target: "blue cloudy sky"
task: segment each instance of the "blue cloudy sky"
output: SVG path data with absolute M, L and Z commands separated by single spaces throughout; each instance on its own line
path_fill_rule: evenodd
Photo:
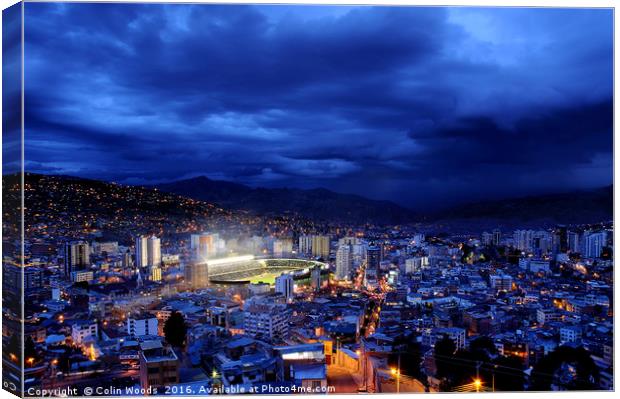
M 565 9 L 270 6 L 242 6 L 114 4 L 27 4 L 25 17 L 26 169 L 35 172 L 76 175 L 133 184 L 149 184 L 201 175 L 259 186 L 320 187 L 394 201 L 415 208 L 472 200 L 600 186 L 612 183 L 612 10 Z

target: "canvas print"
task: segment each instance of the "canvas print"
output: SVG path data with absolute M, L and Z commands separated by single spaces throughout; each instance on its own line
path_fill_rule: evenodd
M 486 393 L 614 390 L 613 367 L 613 50 L 613 8 L 396 6 L 44 2 L 22 2 L 3 10 L 2 219 L 2 388 L 18 396 L 202 396 L 224 394 L 390 394 L 451 392 Z

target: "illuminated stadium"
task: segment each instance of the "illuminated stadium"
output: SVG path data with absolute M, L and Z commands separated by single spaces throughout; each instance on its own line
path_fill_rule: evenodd
M 308 277 L 312 269 L 318 266 L 322 270 L 327 270 L 328 266 L 324 263 L 316 261 L 299 259 L 281 259 L 275 258 L 257 259 L 251 255 L 218 259 L 206 261 L 210 283 L 219 284 L 245 284 L 262 282 L 273 285 L 275 282 L 275 278 L 284 273 L 291 273 L 294 279 L 303 279 Z

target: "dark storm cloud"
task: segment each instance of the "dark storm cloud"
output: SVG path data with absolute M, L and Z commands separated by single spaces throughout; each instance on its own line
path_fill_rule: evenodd
M 11 173 L 21 170 L 21 77 L 21 49 L 20 45 L 21 23 L 20 3 L 2 11 L 3 15 L 2 37 L 2 78 L 3 82 L 2 97 L 3 102 L 2 133 L 2 143 L 3 158 L 2 165 L 4 173 Z
M 516 164 L 525 167 L 540 167 L 547 163 L 550 158 L 566 166 L 571 165 L 574 161 L 586 162 L 596 154 L 607 151 L 612 145 L 612 137 L 609 133 L 609 128 L 613 122 L 613 105 L 611 101 L 554 111 L 543 116 L 519 120 L 513 128 L 502 128 L 493 119 L 486 117 L 472 117 L 459 119 L 449 127 L 423 132 L 412 131 L 409 136 L 425 148 L 425 158 L 429 159 L 438 156 L 443 156 L 460 164 L 468 159 L 472 154 L 476 154 L 476 158 L 486 164 Z M 559 132 L 554 135 L 547 132 Z
M 26 124 L 28 168 L 32 171 L 75 174 L 130 183 L 149 183 L 199 175 L 265 186 L 323 187 L 397 201 L 410 206 L 445 203 L 476 197 L 524 194 L 540 191 L 610 184 L 611 180 L 612 12 L 607 10 L 325 7 L 27 3 L 26 8 Z

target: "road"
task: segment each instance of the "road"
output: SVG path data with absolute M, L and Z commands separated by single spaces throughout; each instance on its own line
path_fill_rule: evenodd
M 62 379 L 57 379 L 49 378 L 44 382 L 43 387 L 47 389 L 52 389 L 66 387 L 73 387 L 78 386 L 82 387 L 89 386 L 93 387 L 100 386 L 109 387 L 112 379 L 117 378 L 133 378 L 137 380 L 139 374 L 137 370 L 112 370 L 96 376 L 69 376 Z
M 358 389 L 358 385 L 355 381 L 349 370 L 338 366 L 329 365 L 327 368 L 327 380 L 328 386 L 335 386 L 335 393 L 357 393 Z
M 399 393 L 425 392 L 425 388 L 423 384 L 417 380 L 403 375 L 400 379 L 399 388 L 398 386 Z M 395 379 L 391 379 L 389 380 L 385 380 L 381 382 L 381 393 L 397 393 L 397 388 Z

